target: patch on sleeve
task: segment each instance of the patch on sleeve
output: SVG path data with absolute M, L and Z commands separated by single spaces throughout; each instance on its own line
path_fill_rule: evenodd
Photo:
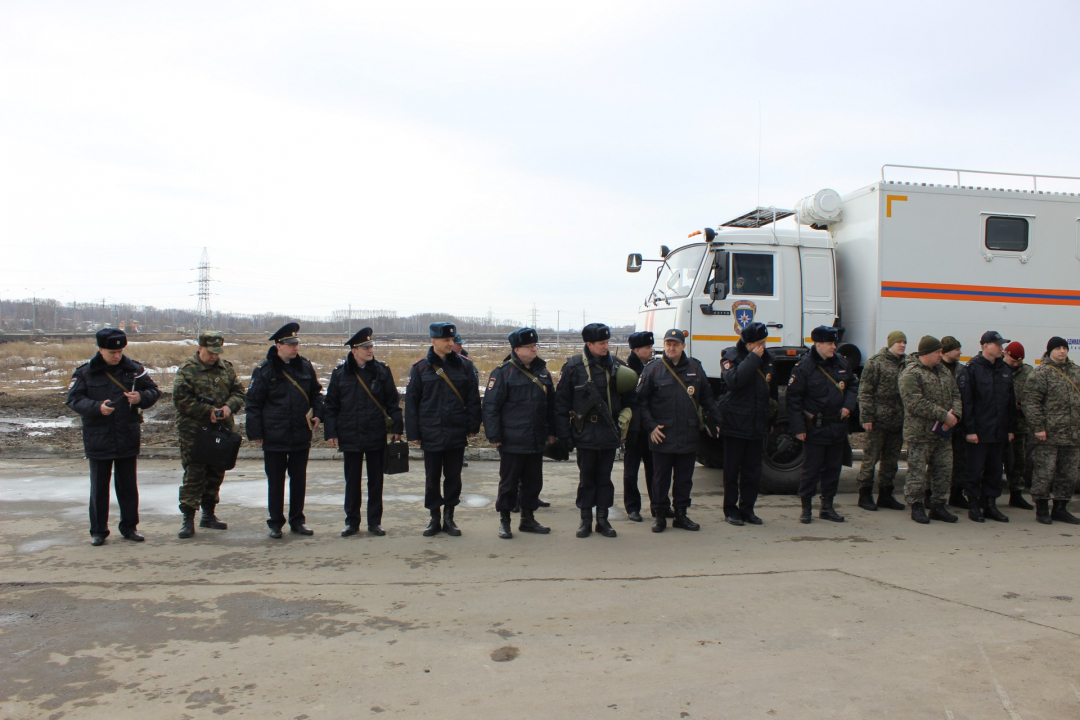
M 67 390 L 69 393 L 74 386 L 76 382 L 77 378 L 73 376 L 71 379 L 67 388 Z
M 789 379 L 788 384 L 789 386 L 792 385 L 795 379 L 794 373 Z
M 492 376 L 492 378 L 491 376 L 487 385 L 487 390 L 489 390 L 493 389 L 496 383 L 496 377 Z
M 731 362 L 728 360 L 724 360 L 722 363 L 722 368 L 725 370 L 730 370 L 732 366 Z

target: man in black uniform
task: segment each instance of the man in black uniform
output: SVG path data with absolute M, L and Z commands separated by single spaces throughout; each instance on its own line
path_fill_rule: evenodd
M 835 353 L 839 334 L 835 327 L 819 326 L 812 331 L 811 338 L 814 344 L 793 369 L 786 396 L 791 431 L 803 444 L 804 458 L 799 490 L 802 503 L 801 523 L 811 523 L 812 499 L 821 482 L 821 506 L 819 517 L 835 522 L 843 522 L 844 518 L 835 511 L 833 505 L 848 439 L 848 418 L 857 406 L 857 381 L 845 358 Z
M 160 391 L 143 366 L 125 356 L 122 349 L 128 344 L 125 332 L 114 328 L 105 328 L 95 333 L 98 352 L 91 360 L 74 371 L 67 392 L 67 405 L 81 416 L 84 447 L 89 463 L 91 488 L 89 506 L 91 545 L 101 546 L 109 534 L 108 524 L 110 475 L 114 475 L 117 501 L 120 508 L 119 530 L 124 538 L 138 542 L 145 540 L 137 531 L 138 516 L 137 457 L 140 450 L 142 410 L 151 406 L 159 399 Z
M 966 460 L 965 489 L 969 506 L 968 513 L 971 520 L 983 523 L 986 517 L 999 522 L 1008 522 L 1009 518 L 996 507 L 996 500 L 1001 494 L 1005 455 L 1008 443 L 1014 439 L 1017 426 L 1017 410 L 1011 368 L 1003 361 L 1004 347 L 1009 342 L 996 331 L 988 331 L 980 338 L 981 352 L 958 371 L 956 379 L 963 407 L 962 434 L 967 442 Z
M 767 328 L 762 322 L 752 322 L 742 330 L 737 345 L 724 350 L 721 359 L 722 377 L 727 389 L 721 408 L 724 445 L 724 511 L 726 522 L 740 527 L 746 523 L 761 525 L 763 521 L 754 514 L 754 506 L 759 493 L 763 445 L 772 423 L 771 387 L 773 357 L 766 348 Z
M 286 519 L 284 513 L 284 489 L 286 472 L 289 478 L 290 502 L 288 521 L 292 532 L 310 536 L 314 532 L 305 525 L 304 504 L 306 489 L 306 468 L 314 429 L 318 427 L 324 414 L 322 388 L 312 364 L 299 354 L 299 323 L 289 322 L 268 338 L 274 344 L 267 353 L 267 358 L 254 368 L 247 395 L 246 428 L 248 439 L 263 446 L 264 466 L 268 481 L 268 533 L 271 538 L 280 539 Z
M 483 407 L 485 434 L 500 452 L 500 478 L 496 508 L 500 515 L 499 538 L 511 539 L 511 510 L 520 497 L 521 516 L 519 531 L 546 534 L 551 530 L 535 521 L 534 513 L 539 506 L 539 496 L 542 486 L 543 449 L 554 440 L 554 384 L 544 360 L 538 357 L 538 335 L 534 329 L 526 327 L 514 331 L 507 336 L 512 350 L 502 364 L 493 370 L 488 381 Z
M 429 510 L 431 519 L 422 535 L 430 537 L 443 530 L 453 537 L 462 533 L 454 521 L 454 508 L 458 505 L 462 488 L 461 469 L 468 440 L 479 432 L 481 421 L 480 399 L 476 372 L 470 360 L 454 352 L 455 324 L 437 321 L 429 326 L 431 346 L 426 356 L 413 364 L 405 397 L 405 424 L 409 442 L 422 446 L 426 473 L 425 506 Z
M 576 444 L 579 476 L 576 504 L 580 511 L 581 520 L 576 535 L 580 538 L 587 538 L 591 533 L 594 505 L 596 509 L 596 531 L 609 538 L 618 535 L 608 522 L 608 512 L 614 501 L 614 486 L 611 479 L 611 473 L 617 450 L 629 429 L 632 416 L 633 392 L 636 376 L 623 362 L 609 353 L 610 327 L 601 323 L 590 323 L 583 328 L 582 337 L 585 343 L 582 353 L 569 358 L 562 368 L 556 392 L 555 417 L 556 436 L 565 442 Z M 620 371 L 630 381 L 622 388 L 617 381 Z
M 625 445 L 623 484 L 624 492 L 624 507 L 629 519 L 636 522 L 644 521 L 641 515 L 642 499 L 638 487 L 638 471 L 640 466 L 644 465 L 646 491 L 650 500 L 650 509 L 653 505 L 652 497 L 653 460 L 647 433 L 641 432 L 640 413 L 635 411 Z M 650 331 L 639 331 L 631 334 L 627 340 L 631 351 L 626 365 L 640 377 L 646 365 L 652 361 L 654 356 L 654 334 Z
M 395 441 L 399 440 L 403 432 L 402 412 L 395 380 L 388 366 L 374 358 L 373 328 L 364 327 L 345 343 L 352 349 L 344 362 L 333 371 L 326 393 L 324 434 L 331 447 L 341 450 L 344 456 L 345 494 L 345 527 L 341 533 L 342 538 L 359 533 L 362 492 L 363 464 L 366 458 L 368 481 L 367 525 L 369 533 L 378 536 L 386 535 L 381 526 L 383 507 L 384 459 L 387 443 L 387 433 Z
M 701 527 L 688 517 L 698 442 L 702 431 L 718 428 L 721 418 L 707 375 L 699 361 L 684 353 L 687 331 L 671 329 L 664 333 L 664 354 L 644 368 L 637 390 L 637 406 L 641 413 L 641 429 L 649 435 L 654 467 L 651 497 L 654 520 L 651 531 L 659 533 L 666 528 L 669 511 L 674 505 L 673 527 L 696 531 Z M 669 487 L 674 498 L 669 499 Z

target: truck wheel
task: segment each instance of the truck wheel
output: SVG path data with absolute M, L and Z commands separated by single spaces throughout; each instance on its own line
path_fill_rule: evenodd
M 697 462 L 708 468 L 718 469 L 722 469 L 723 465 L 723 443 L 722 438 L 715 439 L 703 433 L 698 445 L 697 458 Z
M 796 494 L 801 474 L 803 454 L 803 443 L 790 434 L 787 421 L 777 423 L 773 433 L 766 438 L 763 454 L 763 465 L 760 483 L 760 491 L 765 494 Z

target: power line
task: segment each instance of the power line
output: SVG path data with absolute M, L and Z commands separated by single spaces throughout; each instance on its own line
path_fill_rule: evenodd
M 195 322 L 199 332 L 212 329 L 212 312 L 210 302 L 210 269 L 207 250 L 204 246 L 198 268 L 198 301 L 195 313 Z

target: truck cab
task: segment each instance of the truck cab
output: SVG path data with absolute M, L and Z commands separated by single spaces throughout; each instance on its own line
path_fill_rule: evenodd
M 741 330 L 753 321 L 763 322 L 769 330 L 767 347 L 774 358 L 773 394 L 779 405 L 776 430 L 766 444 L 761 488 L 768 492 L 790 492 L 797 483 L 802 454 L 801 443 L 788 432 L 784 393 L 792 367 L 807 350 L 812 327 L 837 324 L 838 318 L 834 247 L 828 232 L 800 227 L 779 229 L 774 223 L 792 212 L 761 209 L 723 224 L 718 232 L 708 228 L 691 234 L 690 239 L 700 240 L 669 251 L 663 247 L 654 285 L 639 310 L 636 328 L 661 333 L 673 326 L 689 332 L 686 352 L 702 362 L 715 392 L 721 391 L 720 360 L 722 351 L 738 342 Z M 707 442 L 699 453 L 699 461 L 710 467 L 722 466 L 722 441 Z M 647 261 L 635 254 L 628 257 L 627 271 L 639 271 Z

